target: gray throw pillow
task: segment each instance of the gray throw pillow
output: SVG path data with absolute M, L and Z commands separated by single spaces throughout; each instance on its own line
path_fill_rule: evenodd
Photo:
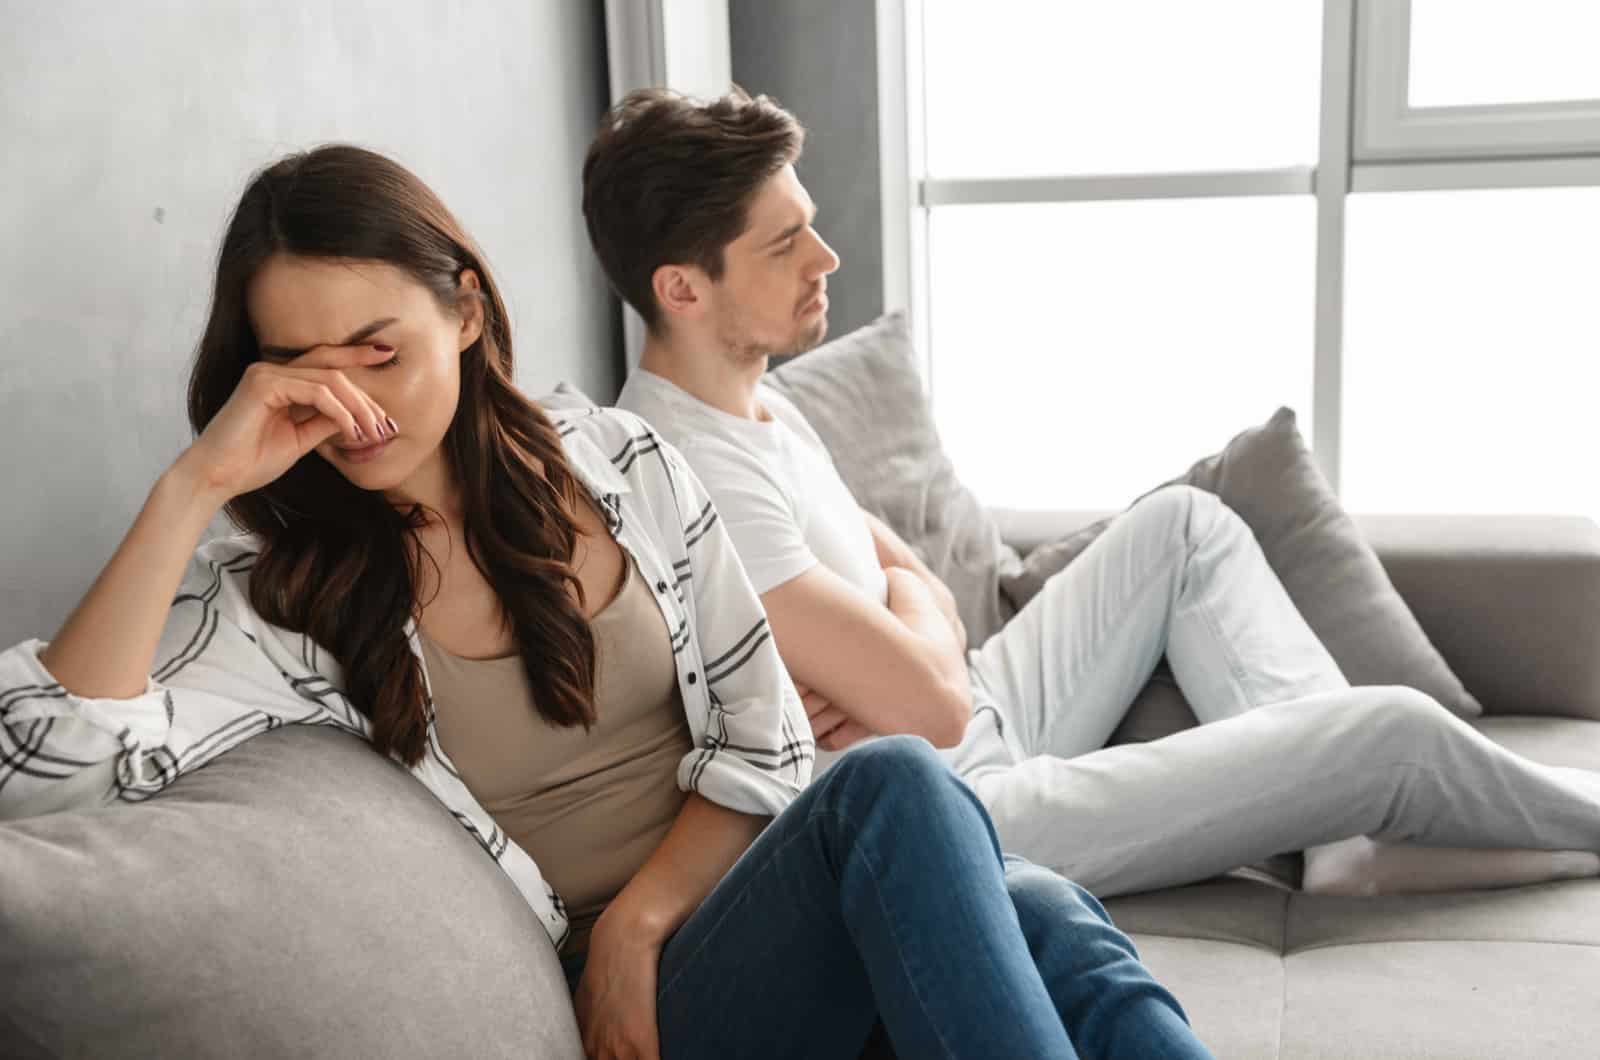
M 993 517 L 960 481 L 941 444 L 923 388 L 905 315 L 895 311 L 768 372 L 765 381 L 794 403 L 820 436 L 856 502 L 894 528 L 953 593 L 971 645 L 980 645 L 1013 614 L 998 588 L 1001 575 L 1022 574 L 1018 554 L 1003 542 Z
M 149 801 L 0 822 L 0 1057 L 198 1057 L 263 1058 L 582 1057 L 566 984 L 547 934 L 509 879 L 426 789 L 355 736 L 328 727 L 293 725 L 262 734 L 179 780 Z
M 1161 485 L 1184 483 L 1217 494 L 1253 531 L 1266 557 L 1295 604 L 1353 685 L 1408 685 L 1428 694 L 1462 717 L 1480 717 L 1483 708 L 1449 668 L 1391 582 L 1377 556 L 1331 490 L 1299 432 L 1292 409 L 1280 408 L 1265 425 L 1242 431 L 1219 452 L 1195 463 L 1186 473 Z M 1108 518 L 1031 552 L 1020 569 L 1004 574 L 1001 587 L 1019 610 L 1056 573 L 1084 551 L 1110 525 Z

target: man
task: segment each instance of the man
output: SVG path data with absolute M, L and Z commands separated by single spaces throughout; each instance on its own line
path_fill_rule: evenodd
M 707 487 L 764 606 L 783 661 L 801 690 L 820 748 L 835 753 L 874 733 L 917 733 L 941 747 L 989 809 L 1004 846 L 1105 896 L 1191 882 L 1285 851 L 1306 850 L 1305 888 L 1340 894 L 1499 886 L 1600 872 L 1600 776 L 1540 766 L 1496 747 L 1415 689 L 1351 686 L 1295 608 L 1245 525 L 1212 495 L 1182 487 L 1158 491 L 1127 512 L 995 637 L 971 651 L 949 592 L 891 529 L 858 508 L 804 416 L 761 381 L 770 356 L 806 351 L 827 334 L 827 279 L 840 262 L 813 227 L 817 210 L 795 173 L 804 133 L 794 117 L 769 100 L 737 94 L 702 104 L 659 90 L 624 99 L 604 121 L 584 164 L 584 210 L 594 248 L 614 286 L 649 329 L 640 365 L 618 399 L 676 445 Z M 1163 653 L 1204 725 L 1147 745 L 1103 746 Z

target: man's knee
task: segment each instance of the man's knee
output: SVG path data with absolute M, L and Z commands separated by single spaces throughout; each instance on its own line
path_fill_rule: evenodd
M 1430 695 L 1409 686 L 1386 685 L 1357 687 L 1351 690 L 1358 698 L 1352 709 L 1357 730 L 1367 733 L 1375 744 L 1400 756 L 1411 756 L 1435 743 L 1454 721 L 1453 715 Z
M 1172 484 L 1160 488 L 1140 499 L 1130 511 L 1142 511 L 1142 517 L 1168 527 L 1174 536 L 1191 539 L 1203 536 L 1218 519 L 1238 518 L 1215 494 L 1186 484 Z

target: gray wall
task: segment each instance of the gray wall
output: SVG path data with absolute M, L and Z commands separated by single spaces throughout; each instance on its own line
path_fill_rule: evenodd
M 614 304 L 589 249 L 578 208 L 581 156 L 606 101 L 602 5 L 584 0 L 188 0 L 0 0 L 0 263 L 0 466 L 5 477 L 0 512 L 0 647 L 30 636 L 50 637 L 114 550 L 157 476 L 191 440 L 182 407 L 187 368 L 206 311 L 214 257 L 225 219 L 251 171 L 288 151 L 329 140 L 353 141 L 395 156 L 434 188 L 481 243 L 508 300 L 519 351 L 518 382 L 534 394 L 565 378 L 607 402 L 621 383 L 620 335 Z
M 806 150 L 796 171 L 819 207 L 817 230 L 841 256 L 841 267 L 830 281 L 830 336 L 837 336 L 873 320 L 882 313 L 883 301 L 875 4 L 861 0 L 728 0 L 733 79 L 749 92 L 771 94 L 795 114 L 808 129 Z

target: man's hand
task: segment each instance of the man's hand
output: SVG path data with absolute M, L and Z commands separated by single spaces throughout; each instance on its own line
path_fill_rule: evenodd
M 656 994 L 660 944 L 607 921 L 610 908 L 599 917 L 592 932 L 587 961 L 573 1002 L 586 1056 L 592 1060 L 660 1060 L 656 1007 Z
M 936 605 L 940 611 L 951 624 L 952 631 L 962 652 L 968 649 L 968 636 L 954 597 L 945 584 L 930 574 L 922 579 L 929 588 Z
M 895 568 L 903 569 L 913 574 L 927 586 L 937 608 L 949 623 L 961 651 L 965 652 L 968 645 L 967 632 L 961 619 L 953 595 L 948 588 L 922 561 L 911 547 L 883 521 L 863 508 L 861 512 L 871 535 L 880 567 L 886 572 Z
M 827 751 L 839 751 L 874 734 L 814 691 L 796 682 L 796 688 L 806 709 L 817 745 Z

